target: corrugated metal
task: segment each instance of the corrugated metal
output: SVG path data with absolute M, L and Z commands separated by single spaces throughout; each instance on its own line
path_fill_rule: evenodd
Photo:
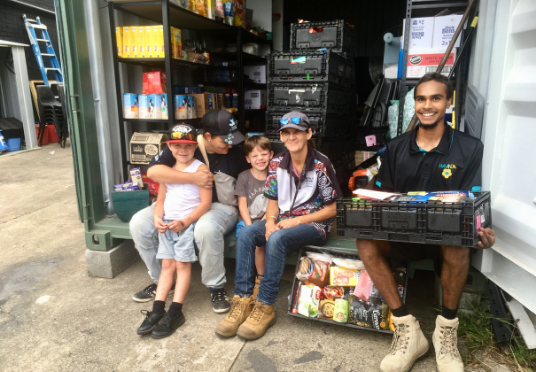
M 536 313 L 536 209 L 536 168 L 533 163 L 536 158 L 536 147 L 533 142 L 536 137 L 536 22 L 536 0 L 497 1 L 496 21 L 492 27 L 478 28 L 483 38 L 483 32 L 494 34 L 489 72 L 488 104 L 485 115 L 483 140 L 485 145 L 483 173 L 483 187 L 492 191 L 493 222 L 497 241 L 495 246 L 491 249 L 480 252 L 474 264 L 487 276 L 531 311 Z

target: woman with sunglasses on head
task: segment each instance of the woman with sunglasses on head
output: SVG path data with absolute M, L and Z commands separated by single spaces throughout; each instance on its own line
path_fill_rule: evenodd
M 248 341 L 262 337 L 267 329 L 275 323 L 274 306 L 280 286 L 280 279 L 284 269 L 287 252 L 295 250 L 304 245 L 322 245 L 336 215 L 336 199 L 342 198 L 342 192 L 335 176 L 334 168 L 327 157 L 314 149 L 311 139 L 312 135 L 308 117 L 301 112 L 291 112 L 283 116 L 280 122 L 280 137 L 287 149 L 277 155 L 271 160 L 265 187 L 265 195 L 269 200 L 266 212 L 266 219 L 243 228 L 238 237 L 235 282 L 235 294 L 230 314 L 217 326 L 216 333 L 226 338 L 237 334 Z M 259 292 L 256 298 L 252 298 L 255 281 L 255 266 L 254 262 L 256 246 L 266 245 L 265 274 L 261 281 Z

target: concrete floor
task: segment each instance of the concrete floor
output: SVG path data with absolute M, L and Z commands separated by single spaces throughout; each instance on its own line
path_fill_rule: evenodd
M 151 308 L 152 303 L 140 304 L 131 300 L 132 294 L 148 285 L 150 281 L 143 263 L 139 261 L 113 280 L 94 278 L 87 275 L 85 259 L 84 229 L 78 218 L 70 148 L 62 149 L 55 143 L 38 150 L 11 157 L 0 157 L 0 337 L 0 371 L 252 371 L 256 372 L 295 371 L 377 371 L 380 362 L 391 344 L 391 336 L 294 318 L 286 314 L 286 297 L 290 291 L 293 268 L 289 267 L 282 284 L 276 308 L 277 322 L 260 341 L 245 342 L 238 338 L 223 340 L 215 336 L 214 328 L 226 316 L 213 313 L 208 291 L 200 282 L 200 265 L 194 264 L 192 284 L 184 307 L 186 322 L 172 337 L 161 340 L 137 336 L 135 331 L 143 319 L 140 310 Z M 414 279 L 409 281 L 407 303 L 412 313 L 418 317 L 429 340 L 434 326 L 433 273 L 418 271 Z M 436 371 L 433 348 L 428 356 L 414 365 L 413 372 Z M 233 287 L 234 261 L 226 262 L 228 276 L 227 293 L 231 295 Z

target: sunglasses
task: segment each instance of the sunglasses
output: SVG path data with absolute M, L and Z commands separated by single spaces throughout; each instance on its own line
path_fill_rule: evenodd
M 182 140 L 195 141 L 195 139 L 194 134 L 190 132 L 191 133 L 177 132 L 173 132 L 171 135 L 171 139 L 176 140 Z
M 280 121 L 280 122 L 282 126 L 287 125 L 290 121 L 291 123 L 296 124 L 301 124 L 302 118 L 300 117 L 293 117 L 289 120 L 288 118 L 282 118 Z M 305 122 L 304 125 L 306 125 Z

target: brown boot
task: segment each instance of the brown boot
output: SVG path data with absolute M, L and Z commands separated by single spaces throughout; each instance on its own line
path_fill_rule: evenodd
M 261 283 L 262 277 L 257 275 L 255 281 L 255 283 L 252 296 L 250 297 L 254 300 L 252 301 L 255 301 L 257 296 L 259 292 L 259 288 Z
M 237 334 L 241 337 L 247 340 L 254 340 L 263 336 L 269 327 L 275 324 L 276 319 L 275 316 L 274 306 L 264 304 L 257 301 L 253 310 L 249 316 L 238 329 Z
M 254 302 L 251 297 L 240 297 L 237 295 L 235 295 L 232 300 L 232 307 L 230 312 L 228 316 L 218 324 L 215 333 L 223 337 L 230 337 L 235 336 L 239 327 L 246 319 L 252 311 L 254 306 Z

